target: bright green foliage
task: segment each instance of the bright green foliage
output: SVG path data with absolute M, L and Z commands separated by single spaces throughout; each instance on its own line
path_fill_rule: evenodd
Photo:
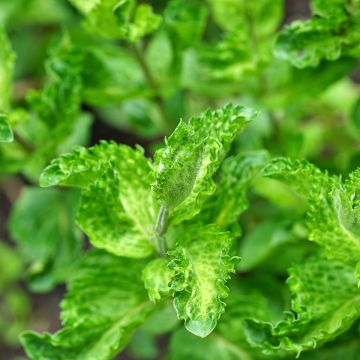
M 196 184 L 190 183 L 190 188 L 178 189 L 181 197 L 188 199 L 189 195 L 196 199 L 201 191 L 210 196 L 216 186 L 211 177 L 220 165 L 237 132 L 243 129 L 254 115 L 252 110 L 242 107 L 234 107 L 228 105 L 219 110 L 206 112 L 198 118 L 192 118 L 188 125 L 181 123 L 167 142 L 166 146 L 156 153 L 157 163 L 155 170 L 140 148 L 133 149 L 127 146 L 104 142 L 89 149 L 79 148 L 55 160 L 43 172 L 40 182 L 43 186 L 56 185 L 72 185 L 83 189 L 77 216 L 77 222 L 87 235 L 94 246 L 104 249 L 116 255 L 135 258 L 147 257 L 157 250 L 161 255 L 166 256 L 166 248 L 170 249 L 170 261 L 161 257 L 148 263 L 141 272 L 145 287 L 148 291 L 150 299 L 155 302 L 174 293 L 174 304 L 179 318 L 184 319 L 186 327 L 195 334 L 204 337 L 212 331 L 224 310 L 223 300 L 228 294 L 226 283 L 234 269 L 233 240 L 229 233 L 223 232 L 215 225 L 206 225 L 196 224 L 186 230 L 180 225 L 176 227 L 168 221 L 167 206 L 160 206 L 156 199 L 163 193 L 163 198 L 171 199 L 171 195 L 167 194 L 166 182 L 179 180 L 185 171 Z M 243 184 L 247 185 L 267 155 L 263 153 L 255 154 L 249 165 L 243 165 L 232 174 L 234 183 L 236 177 L 244 177 Z M 200 132 L 207 127 L 209 135 L 200 137 Z M 170 150 L 175 161 L 174 167 L 168 154 Z M 197 143 L 193 144 L 188 142 L 198 135 Z M 198 201 L 196 212 L 200 211 L 202 203 Z M 150 191 L 156 177 L 154 188 L 157 193 Z M 28 344 L 35 344 L 33 338 Z M 233 171 L 234 164 L 228 171 Z M 239 209 L 235 215 L 239 215 Z
M 155 221 L 155 210 L 150 191 L 149 171 L 151 171 L 151 167 L 140 150 L 134 150 L 124 146 L 119 148 L 118 159 L 114 167 L 97 180 L 89 189 L 83 193 L 77 219 L 80 226 L 89 237 L 91 241 L 96 247 L 103 248 L 119 256 L 138 257 L 147 257 L 155 250 L 152 241 L 154 236 L 153 229 Z
M 103 141 L 100 144 L 88 149 L 83 147 L 76 147 L 69 153 L 63 155 L 53 160 L 49 166 L 45 168 L 40 177 L 40 186 L 45 187 L 57 185 L 74 186 L 74 187 L 87 188 L 110 167 L 110 164 L 116 159 L 118 147 L 115 143 L 108 143 Z
M 223 299 L 227 297 L 228 289 L 225 284 L 230 277 L 230 273 L 234 272 L 234 265 L 237 259 L 232 256 L 231 250 L 233 242 L 229 234 L 221 231 L 215 226 L 211 225 L 205 226 L 199 225 L 187 228 L 177 246 L 175 250 L 170 253 L 173 259 L 170 263 L 170 267 L 174 272 L 174 278 L 171 284 L 171 288 L 175 292 L 174 297 L 174 304 L 179 318 L 184 319 L 186 328 L 191 332 L 200 337 L 206 337 L 215 327 L 217 322 L 224 310 L 224 304 Z
M 335 61 L 342 56 L 350 56 L 357 57 L 360 53 L 359 41 L 360 19 L 360 4 L 358 0 L 337 0 L 330 3 L 323 0 L 312 0 L 312 7 L 313 16 L 310 20 L 302 21 L 296 21 L 284 29 L 280 34 L 277 43 L 276 52 L 278 57 L 288 60 L 294 65 L 301 68 L 309 66 L 317 66 L 323 60 Z
M 92 251 L 83 258 L 69 285 L 69 290 L 61 305 L 62 309 L 61 319 L 65 328 L 53 335 L 46 333 L 42 336 L 32 332 L 23 333 L 21 340 L 30 358 L 35 359 L 75 359 L 82 360 L 99 359 L 110 359 L 125 346 L 134 329 L 140 325 L 152 311 L 153 306 L 149 301 L 140 276 L 143 263 L 139 261 L 116 257 L 100 251 Z
M 131 42 L 135 42 L 155 30 L 160 25 L 161 17 L 153 13 L 151 5 L 145 4 L 136 5 L 136 0 L 124 0 L 120 1 L 114 0 L 104 0 L 87 2 L 79 0 L 71 0 L 86 16 L 85 21 L 85 26 L 87 30 L 101 36 L 108 38 L 118 38 L 127 40 Z
M 66 154 L 54 161 L 43 173 L 40 180 L 42 187 L 56 184 L 77 186 L 88 189 L 83 192 L 77 218 L 79 224 L 94 245 L 121 256 L 138 257 L 145 257 L 153 253 L 154 247 L 151 241 L 154 236 L 153 230 L 156 208 L 152 198 L 150 185 L 151 181 L 152 166 L 144 157 L 142 149 L 132 149 L 126 146 L 119 146 L 113 143 L 103 142 L 89 149 L 77 148 L 72 153 Z
M 287 318 L 275 325 L 255 320 L 248 320 L 246 326 L 246 333 L 251 344 L 262 349 L 263 353 L 269 355 L 281 352 L 299 354 L 304 350 L 315 348 L 319 345 L 334 338 L 340 333 L 345 331 L 360 316 L 360 295 L 356 279 L 353 272 L 353 268 L 337 261 L 332 261 L 319 257 L 307 260 L 305 264 L 300 264 L 290 270 L 290 276 L 287 282 L 292 294 L 292 309 L 295 314 L 287 313 Z
M 153 260 L 147 264 L 143 271 L 143 279 L 145 288 L 148 290 L 150 300 L 154 302 L 159 300 L 166 295 L 170 294 L 170 283 L 174 274 L 172 270 L 169 268 L 168 263 L 164 258 L 158 258 Z
M 0 113 L 0 142 L 9 142 L 13 141 L 13 134 L 11 129 L 6 119 L 6 115 Z
M 254 117 L 256 113 L 244 107 L 227 105 L 223 108 L 215 111 L 206 111 L 199 117 L 192 118 L 188 124 L 181 122 L 175 131 L 166 141 L 166 146 L 155 153 L 156 178 L 153 188 L 156 197 L 169 214 L 172 222 L 177 223 L 191 218 L 198 213 L 205 199 L 215 191 L 215 186 L 212 177 L 222 162 L 236 134 L 244 128 Z
M 55 189 L 42 190 L 34 187 L 28 187 L 23 190 L 20 197 L 12 209 L 9 224 L 9 229 L 12 237 L 16 242 L 20 252 L 29 266 L 27 274 L 29 284 L 33 291 L 45 292 L 51 290 L 56 284 L 67 281 L 71 267 L 80 254 L 82 246 L 82 235 L 75 225 L 74 218 L 79 198 L 79 194 L 76 190 L 66 191 Z M 27 216 L 31 212 L 31 217 Z
M 326 253 L 330 258 L 334 258 L 352 263 L 357 263 L 360 259 L 359 218 L 357 202 L 358 195 L 359 171 L 350 174 L 350 177 L 343 185 L 340 179 L 322 172 L 313 165 L 305 161 L 292 161 L 288 159 L 279 158 L 272 161 L 261 173 L 265 176 L 269 176 L 284 182 L 301 195 L 308 202 L 308 211 L 306 223 L 309 229 L 309 239 L 324 247 Z
M 0 336 L 11 343 L 25 323 L 28 308 L 17 282 L 25 278 L 30 291 L 47 291 L 66 281 L 69 290 L 62 304 L 63 329 L 53 334 L 28 332 L 21 338 L 29 358 L 38 360 L 113 359 L 127 346 L 126 357 L 177 360 L 225 360 L 294 359 L 299 353 L 302 359 L 357 359 L 359 350 L 359 303 L 360 255 L 358 199 L 359 177 L 359 92 L 356 67 L 359 50 L 360 0 L 311 0 L 312 19 L 292 22 L 292 3 L 281 0 L 168 0 L 154 1 L 120 0 L 0 0 L 0 44 L 0 175 L 1 221 L 12 205 L 9 234 L 0 231 L 5 240 L 16 241 L 21 259 L 11 255 L 5 246 L 0 255 Z M 49 330 L 54 322 L 37 316 L 37 305 L 28 329 Z M 40 187 L 60 186 L 55 189 L 22 188 L 24 183 L 37 184 L 41 170 Z M 86 235 L 88 253 L 82 254 L 81 235 L 75 222 Z M 222 105 L 230 101 L 244 106 Z M 93 118 L 94 130 L 88 133 Z

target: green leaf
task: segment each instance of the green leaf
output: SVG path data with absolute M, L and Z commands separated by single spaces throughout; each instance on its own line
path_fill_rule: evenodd
M 168 3 L 164 12 L 164 18 L 165 24 L 170 33 L 173 38 L 175 48 L 181 46 L 186 47 L 197 43 L 201 38 L 205 30 L 208 13 L 208 9 L 201 1 L 197 0 L 191 2 L 184 0 L 170 0 Z
M 215 184 L 212 177 L 222 162 L 234 138 L 253 118 L 257 114 L 253 110 L 239 106 L 228 105 L 215 111 L 208 110 L 197 117 L 190 119 L 189 123 L 181 122 L 173 133 L 165 142 L 165 147 L 157 151 L 155 155 L 156 177 L 153 187 L 154 194 L 170 217 L 174 224 L 193 217 L 198 213 L 205 199 L 215 191 Z
M 1 46 L 0 51 L 0 112 L 7 111 L 9 110 L 12 91 L 12 84 L 14 68 L 15 56 L 10 43 L 3 26 L 0 26 L 0 42 Z M 1 134 L 1 139 L 3 136 Z
M 105 173 L 100 177 L 82 194 L 80 206 L 77 216 L 78 224 L 89 237 L 94 246 L 105 249 L 119 256 L 136 257 L 147 257 L 154 251 L 154 229 L 156 209 L 156 205 L 153 200 L 150 186 L 152 174 L 152 164 L 143 156 L 143 150 L 139 148 L 133 149 L 124 145 L 117 146 L 113 144 L 113 148 L 116 152 L 113 163 Z
M 83 54 L 73 43 L 69 35 L 65 33 L 51 50 L 49 57 L 46 62 L 46 69 L 48 81 L 42 90 L 33 91 L 28 94 L 28 101 L 31 108 L 28 121 L 21 124 L 16 129 L 26 143 L 29 154 L 23 170 L 24 174 L 32 180 L 37 179 L 40 172 L 52 158 L 64 150 L 64 146 L 68 141 L 77 127 L 80 114 L 82 83 L 81 74 L 82 68 Z M 87 122 L 88 127 L 91 122 Z
M 307 201 L 308 206 L 308 210 L 306 223 L 309 229 L 309 240 L 316 242 L 323 247 L 326 253 L 330 258 L 334 258 L 354 264 L 360 260 L 360 234 L 358 198 L 359 171 L 354 171 L 343 185 L 338 177 L 334 176 L 330 176 L 306 161 L 279 158 L 273 160 L 262 172 L 263 176 L 268 176 L 284 182 L 288 185 Z
M 229 233 L 222 232 L 214 225 L 194 225 L 192 226 L 187 226 L 179 243 L 174 250 L 170 252 L 172 259 L 169 265 L 174 272 L 174 277 L 171 283 L 171 288 L 174 292 L 174 305 L 179 318 L 185 320 L 185 327 L 194 334 L 201 337 L 205 337 L 212 332 L 225 308 L 223 300 L 227 297 L 228 293 L 226 282 L 230 277 L 230 273 L 234 272 L 234 266 L 236 261 L 236 257 L 231 257 L 231 250 L 233 243 Z
M 246 38 L 251 40 L 251 31 L 253 36 L 259 39 L 274 32 L 282 19 L 283 11 L 282 0 L 261 0 L 254 2 L 249 2 L 245 0 L 209 0 L 215 21 L 223 28 L 226 30 L 231 31 L 238 29 L 246 32 L 247 34 Z
M 1 113 L 0 114 L 0 142 L 12 142 L 14 138 L 13 135 L 13 133 L 7 121 L 7 116 Z
M 320 257 L 316 257 L 299 264 L 290 270 L 290 276 L 287 282 L 292 294 L 292 311 L 296 314 L 288 313 L 287 318 L 274 325 L 268 322 L 263 322 L 256 320 L 247 320 L 246 329 L 248 340 L 252 345 L 261 349 L 265 355 L 295 354 L 299 355 L 302 351 L 312 349 L 323 343 L 331 340 L 341 333 L 347 330 L 350 326 L 360 315 L 360 296 L 356 278 L 352 267 L 338 261 L 331 261 Z
M 91 105 L 101 106 L 114 104 L 117 105 L 122 101 L 136 97 L 147 97 L 150 92 L 146 84 L 143 73 L 138 63 L 131 52 L 118 46 L 107 44 L 90 42 L 84 51 L 86 55 L 84 59 L 83 84 L 84 88 L 83 93 L 83 97 L 85 102 Z
M 145 288 L 148 290 L 150 300 L 153 302 L 159 301 L 162 297 L 167 296 L 170 292 L 170 286 L 169 286 L 173 276 L 173 272 L 168 266 L 168 260 L 161 258 L 153 260 L 147 264 L 143 271 L 143 279 Z
M 82 246 L 82 235 L 75 225 L 74 218 L 79 197 L 78 191 L 64 191 L 53 189 L 40 189 L 33 187 L 26 187 L 12 209 L 9 224 L 10 235 L 16 242 L 22 255 L 30 267 L 28 271 L 28 280 L 32 290 L 41 292 L 50 290 L 57 284 L 67 280 L 74 262 L 80 254 Z
M 260 150 L 258 151 L 240 153 L 225 160 L 218 173 L 219 178 L 215 193 L 209 198 L 205 202 L 198 217 L 205 223 L 215 223 L 221 227 L 226 228 L 233 224 L 237 223 L 240 214 L 248 207 L 247 192 L 252 182 L 256 177 L 262 168 L 269 159 L 269 154 L 265 151 Z
M 133 332 L 147 317 L 153 311 L 153 306 L 147 299 L 147 295 L 140 277 L 141 271 L 144 264 L 140 261 L 116 257 L 101 251 L 92 251 L 83 258 L 73 276 L 65 300 L 61 303 L 62 311 L 61 316 L 64 329 L 52 335 L 48 333 L 41 335 L 31 332 L 24 333 L 21 337 L 21 341 L 30 359 L 85 360 L 106 360 L 114 358 L 127 344 Z
M 136 1 L 132 0 L 101 0 L 95 4 L 87 4 L 86 7 L 78 1 L 76 1 L 87 14 L 85 21 L 85 26 L 87 30 L 101 36 L 108 38 L 118 38 L 126 40 L 130 42 L 136 42 L 146 35 L 150 34 L 158 28 L 161 22 L 161 17 L 153 13 L 152 7 L 147 4 L 142 4 L 136 5 Z
M 56 185 L 71 186 L 83 188 L 87 188 L 108 169 L 118 156 L 118 146 L 113 142 L 101 141 L 99 144 L 89 148 L 80 147 L 76 147 L 69 153 L 63 155 L 53 160 L 49 166 L 44 169 L 40 177 L 40 187 L 47 187 Z
M 352 173 L 347 181 L 343 185 L 339 180 L 331 189 L 327 196 L 313 199 L 309 213 L 307 223 L 310 230 L 309 239 L 316 242 L 320 245 L 323 246 L 328 257 L 350 262 L 350 263 L 359 262 L 360 258 L 360 216 L 359 197 L 360 171 L 357 170 Z
M 271 312 L 268 299 L 255 288 L 258 283 L 251 288 L 244 286 L 245 281 L 242 278 L 241 281 L 231 281 L 230 292 L 229 296 L 226 300 L 226 311 L 221 318 L 216 328 L 210 335 L 205 338 L 195 337 L 184 329 L 180 329 L 171 334 L 169 350 L 171 360 L 181 360 L 185 359 L 198 360 L 215 360 L 219 359 L 234 360 L 257 360 L 261 358 L 260 353 L 257 349 L 253 349 L 246 342 L 243 323 L 245 318 L 250 317 L 254 317 L 265 320 L 269 317 Z M 278 294 L 278 289 L 267 277 L 265 280 L 271 287 L 270 294 Z M 251 278 L 248 282 L 253 285 L 255 279 Z
M 360 13 L 358 1 L 342 0 L 332 2 L 330 7 L 327 1 L 318 0 L 313 2 L 313 15 L 310 20 L 302 21 L 295 21 L 291 24 L 283 29 L 278 38 L 276 49 L 276 55 L 280 58 L 285 59 L 295 66 L 301 68 L 311 66 L 315 67 L 323 60 L 333 61 L 338 59 L 342 56 L 351 56 L 356 57 L 360 54 L 359 39 L 360 41 L 359 28 Z

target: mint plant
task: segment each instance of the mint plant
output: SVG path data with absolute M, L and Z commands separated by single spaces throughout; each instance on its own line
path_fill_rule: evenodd
M 114 0 L 0 0 L 0 221 L 8 224 L 0 228 L 0 353 L 11 358 L 1 343 L 16 346 L 19 332 L 28 328 L 19 338 L 29 359 L 111 359 L 125 356 L 134 359 L 208 360 L 221 359 L 357 359 L 359 355 L 359 290 L 360 262 L 358 201 L 360 113 L 359 87 L 356 81 L 359 51 L 359 4 L 357 0 L 311 1 L 308 19 L 292 20 L 287 15 L 293 3 L 279 0 L 242 1 L 238 0 L 164 0 L 158 1 Z M 55 319 L 37 320 L 39 305 L 31 309 L 32 292 L 49 294 L 36 297 L 46 313 L 57 313 L 52 307 L 64 290 L 63 283 L 68 287 L 60 306 L 62 329 L 54 328 Z

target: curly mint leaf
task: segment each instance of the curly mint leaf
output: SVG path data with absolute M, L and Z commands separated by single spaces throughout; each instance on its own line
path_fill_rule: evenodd
M 12 89 L 12 85 L 13 75 L 14 69 L 15 55 L 11 47 L 11 45 L 3 26 L 0 26 L 0 42 L 1 46 L 0 51 L 0 111 L 9 111 Z
M 57 185 L 71 186 L 83 188 L 87 188 L 91 184 L 110 167 L 111 162 L 115 160 L 118 154 L 117 152 L 118 148 L 116 144 L 112 142 L 101 141 L 99 144 L 90 148 L 80 147 L 75 147 L 72 151 L 53 160 L 49 166 L 44 169 L 40 177 L 40 187 L 47 187 Z
M 77 216 L 77 221 L 81 228 L 89 237 L 93 245 L 120 256 L 134 257 L 138 258 L 149 256 L 154 250 L 153 240 L 155 236 L 153 231 L 156 215 L 156 205 L 153 200 L 150 187 L 152 172 L 151 163 L 144 157 L 142 148 L 134 149 L 124 145 L 116 147 L 116 156 L 113 163 L 105 173 L 94 182 L 82 195 Z
M 339 181 L 333 185 L 328 195 L 321 198 L 317 197 L 313 198 L 307 221 L 308 226 L 310 230 L 309 239 L 316 242 L 325 248 L 326 253 L 329 257 L 352 263 L 360 261 L 360 216 L 359 199 L 360 171 L 357 170 L 352 173 L 347 181 L 343 184 Z
M 171 288 L 174 293 L 174 305 L 179 318 L 185 320 L 185 327 L 194 334 L 201 337 L 205 337 L 211 333 L 215 327 L 219 318 L 225 309 L 224 300 L 228 294 L 228 290 L 226 283 L 234 269 L 236 258 L 231 256 L 231 250 L 233 243 L 229 233 L 220 231 L 215 225 L 194 225 L 186 228 L 181 239 L 174 250 L 169 251 L 172 259 L 169 266 L 174 272 L 174 276 L 171 284 Z
M 41 335 L 33 332 L 26 332 L 22 334 L 21 341 L 30 359 L 42 359 L 46 358 L 62 360 L 72 359 L 77 360 L 110 360 L 126 346 L 134 330 L 143 323 L 153 310 L 153 306 L 148 299 L 140 277 L 141 271 L 144 265 L 141 261 L 116 257 L 101 251 L 91 251 L 81 261 L 73 275 L 67 295 L 61 304 L 62 311 L 61 316 L 64 328 L 54 334 L 45 333 Z
M 359 170 L 351 173 L 349 178 L 344 184 L 338 176 L 331 176 L 304 160 L 294 160 L 282 158 L 278 158 L 273 160 L 270 164 L 263 169 L 262 175 L 274 178 L 285 183 L 298 193 L 301 197 L 305 199 L 308 205 L 308 209 L 306 221 L 309 231 L 309 240 L 314 241 L 324 248 L 325 252 L 329 257 L 355 264 L 360 260 L 360 244 L 358 196 L 358 187 L 360 176 Z
M 212 177 L 222 162 L 234 138 L 255 116 L 256 112 L 248 108 L 237 106 L 228 105 L 220 109 L 213 111 L 209 110 L 196 117 L 190 119 L 189 123 L 181 122 L 173 133 L 165 142 L 165 147 L 157 151 L 155 155 L 155 162 L 156 176 L 153 188 L 154 195 L 169 214 L 170 219 L 174 224 L 193 217 L 198 213 L 205 199 L 215 191 L 215 184 Z
M 283 29 L 278 38 L 276 46 L 275 53 L 278 57 L 286 60 L 295 66 L 301 68 L 312 66 L 313 67 L 317 66 L 323 60 L 333 61 L 338 59 L 343 56 L 357 57 L 360 53 L 359 43 L 360 39 L 359 31 L 360 29 L 359 23 L 360 19 L 359 1 L 343 0 L 332 2 L 330 7 L 328 2 L 321 0 L 312 1 L 312 9 L 313 15 L 310 20 L 302 21 L 297 20 Z
M 168 260 L 161 258 L 153 260 L 147 264 L 143 271 L 143 275 L 142 275 L 145 287 L 148 291 L 150 300 L 154 303 L 170 293 L 170 286 L 169 286 L 173 276 L 173 272 L 168 266 Z
M 246 332 L 248 340 L 252 346 L 260 348 L 265 355 L 294 354 L 299 356 L 302 351 L 312 349 L 334 338 L 348 329 L 353 322 L 360 316 L 360 296 L 353 268 L 339 261 L 330 260 L 320 257 L 310 258 L 303 263 L 296 266 L 290 270 L 290 276 L 287 282 L 292 294 L 292 313 L 287 313 L 287 318 L 274 325 L 268 322 L 262 322 L 254 319 L 246 321 Z M 333 295 L 336 290 L 336 296 Z

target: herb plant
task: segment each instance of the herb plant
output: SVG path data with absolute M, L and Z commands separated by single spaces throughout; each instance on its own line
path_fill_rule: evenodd
M 281 0 L 170 0 L 148 1 L 124 0 L 0 0 L 0 198 L 5 204 L 0 213 L 8 215 L 7 230 L 1 231 L 0 258 L 0 342 L 16 346 L 18 338 L 30 360 L 100 360 L 120 358 L 143 359 L 199 360 L 316 359 L 359 359 L 360 278 L 359 167 L 360 106 L 359 87 L 356 81 L 360 38 L 360 2 L 356 0 L 311 0 L 308 19 L 288 20 L 289 3 Z M 32 318 L 32 293 L 59 294 L 63 283 L 67 290 L 60 305 L 62 328 L 56 331 Z

